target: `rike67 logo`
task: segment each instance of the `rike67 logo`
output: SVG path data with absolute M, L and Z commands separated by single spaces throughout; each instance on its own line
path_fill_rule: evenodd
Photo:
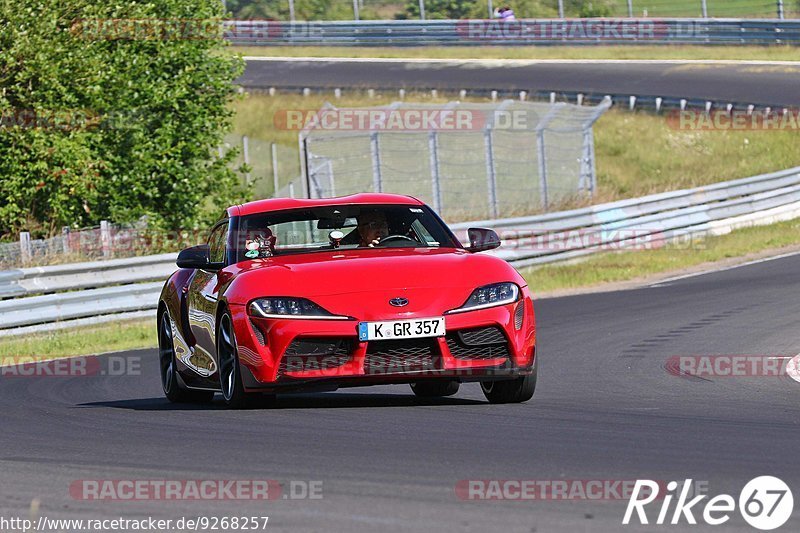
M 703 502 L 709 495 L 703 494 L 689 499 L 692 480 L 688 479 L 681 485 L 675 481 L 669 482 L 666 487 L 666 494 L 659 494 L 659 482 L 648 480 L 637 480 L 630 498 L 622 523 L 627 526 L 635 516 L 640 524 L 646 525 L 651 523 L 652 515 L 648 517 L 645 507 L 659 499 L 660 509 L 654 524 L 661 525 L 670 524 L 675 525 L 683 523 L 696 525 L 698 516 L 708 525 L 722 525 L 729 521 L 737 508 L 737 502 L 732 495 L 724 494 L 718 495 Z M 770 476 L 760 476 L 748 482 L 741 491 L 738 498 L 738 510 L 746 522 L 754 528 L 765 531 L 777 529 L 787 522 L 793 511 L 793 495 L 788 485 L 778 478 Z M 672 503 L 677 497 L 677 501 L 671 510 Z

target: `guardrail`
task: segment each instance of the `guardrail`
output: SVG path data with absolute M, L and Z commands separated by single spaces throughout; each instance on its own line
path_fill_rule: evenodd
M 493 253 L 521 268 L 574 258 L 603 251 L 658 247 L 665 243 L 694 236 L 726 233 L 738 227 L 768 223 L 800 216 L 800 167 L 788 170 L 695 188 L 658 194 L 579 209 L 534 216 L 454 224 L 450 226 L 462 239 L 468 227 L 481 226 L 494 228 L 503 237 L 503 245 Z M 0 300 L 0 337 L 85 323 L 143 316 L 143 311 L 154 312 L 163 281 L 174 269 L 175 253 L 163 255 L 0 272 L 0 295 L 23 297 Z
M 529 19 L 512 21 L 490 20 L 370 21 L 285 22 L 260 20 L 226 21 L 225 37 L 235 45 L 266 46 L 284 45 L 349 46 L 494 45 L 585 45 L 700 44 L 751 45 L 800 44 L 800 21 L 772 19 L 692 19 L 688 18 L 654 19 Z

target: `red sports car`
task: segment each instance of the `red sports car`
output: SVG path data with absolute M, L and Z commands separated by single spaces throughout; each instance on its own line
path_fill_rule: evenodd
M 499 247 L 500 239 L 492 229 L 469 229 L 470 246 L 466 249 L 435 212 L 415 198 L 386 194 L 361 194 L 331 199 L 269 199 L 231 207 L 210 232 L 208 243 L 183 250 L 177 258 L 178 269 L 165 283 L 157 310 L 161 375 L 165 395 L 172 402 L 210 401 L 218 391 L 229 406 L 238 407 L 285 392 L 328 390 L 361 385 L 409 383 L 416 396 L 448 396 L 457 392 L 460 382 L 479 381 L 487 399 L 492 403 L 525 402 L 533 396 L 537 377 L 534 310 L 529 289 L 520 274 L 504 260 L 479 252 Z

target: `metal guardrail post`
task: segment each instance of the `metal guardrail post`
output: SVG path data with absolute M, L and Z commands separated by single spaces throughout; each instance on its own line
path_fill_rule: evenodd
M 111 244 L 111 236 L 110 225 L 108 221 L 102 220 L 100 224 L 101 241 L 103 257 L 106 258 L 110 257 L 112 253 Z
M 32 258 L 32 253 L 30 233 L 28 232 L 20 232 L 20 256 L 23 264 L 30 262 Z
M 289 13 L 290 21 L 293 22 L 295 21 L 295 13 L 294 0 L 288 0 L 289 6 Z
M 631 0 L 627 0 L 628 16 L 631 18 L 633 18 L 633 1 Z
M 354 20 L 358 21 L 359 19 L 360 21 L 358 0 L 353 0 L 353 4 Z
M 373 188 L 374 192 L 379 193 L 383 192 L 383 187 L 381 167 L 380 147 L 379 142 L 378 133 L 373 131 L 370 135 L 370 148 L 372 164 L 373 178 Z
M 702 16 L 704 18 L 708 18 L 708 13 L 707 0 L 701 0 Z
M 420 20 L 426 20 L 425 7 L 425 0 L 419 0 L 419 2 Z
M 70 230 L 69 226 L 62 226 L 62 249 L 64 254 L 69 254 L 71 250 L 70 247 Z
M 785 18 L 784 4 L 783 0 L 778 0 L 777 3 L 777 13 L 778 17 L 780 20 L 784 20 Z
M 564 4 L 563 0 L 558 0 L 558 14 L 559 18 L 565 18 Z

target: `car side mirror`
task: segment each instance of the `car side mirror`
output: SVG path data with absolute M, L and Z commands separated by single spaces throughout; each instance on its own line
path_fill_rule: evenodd
M 179 268 L 184 268 L 210 270 L 217 270 L 222 267 L 222 263 L 210 263 L 210 250 L 208 244 L 203 244 L 187 248 L 179 252 L 176 263 Z
M 497 233 L 493 230 L 484 228 L 468 228 L 468 236 L 470 243 L 469 252 L 477 252 L 486 251 L 498 248 L 501 244 L 501 240 Z

